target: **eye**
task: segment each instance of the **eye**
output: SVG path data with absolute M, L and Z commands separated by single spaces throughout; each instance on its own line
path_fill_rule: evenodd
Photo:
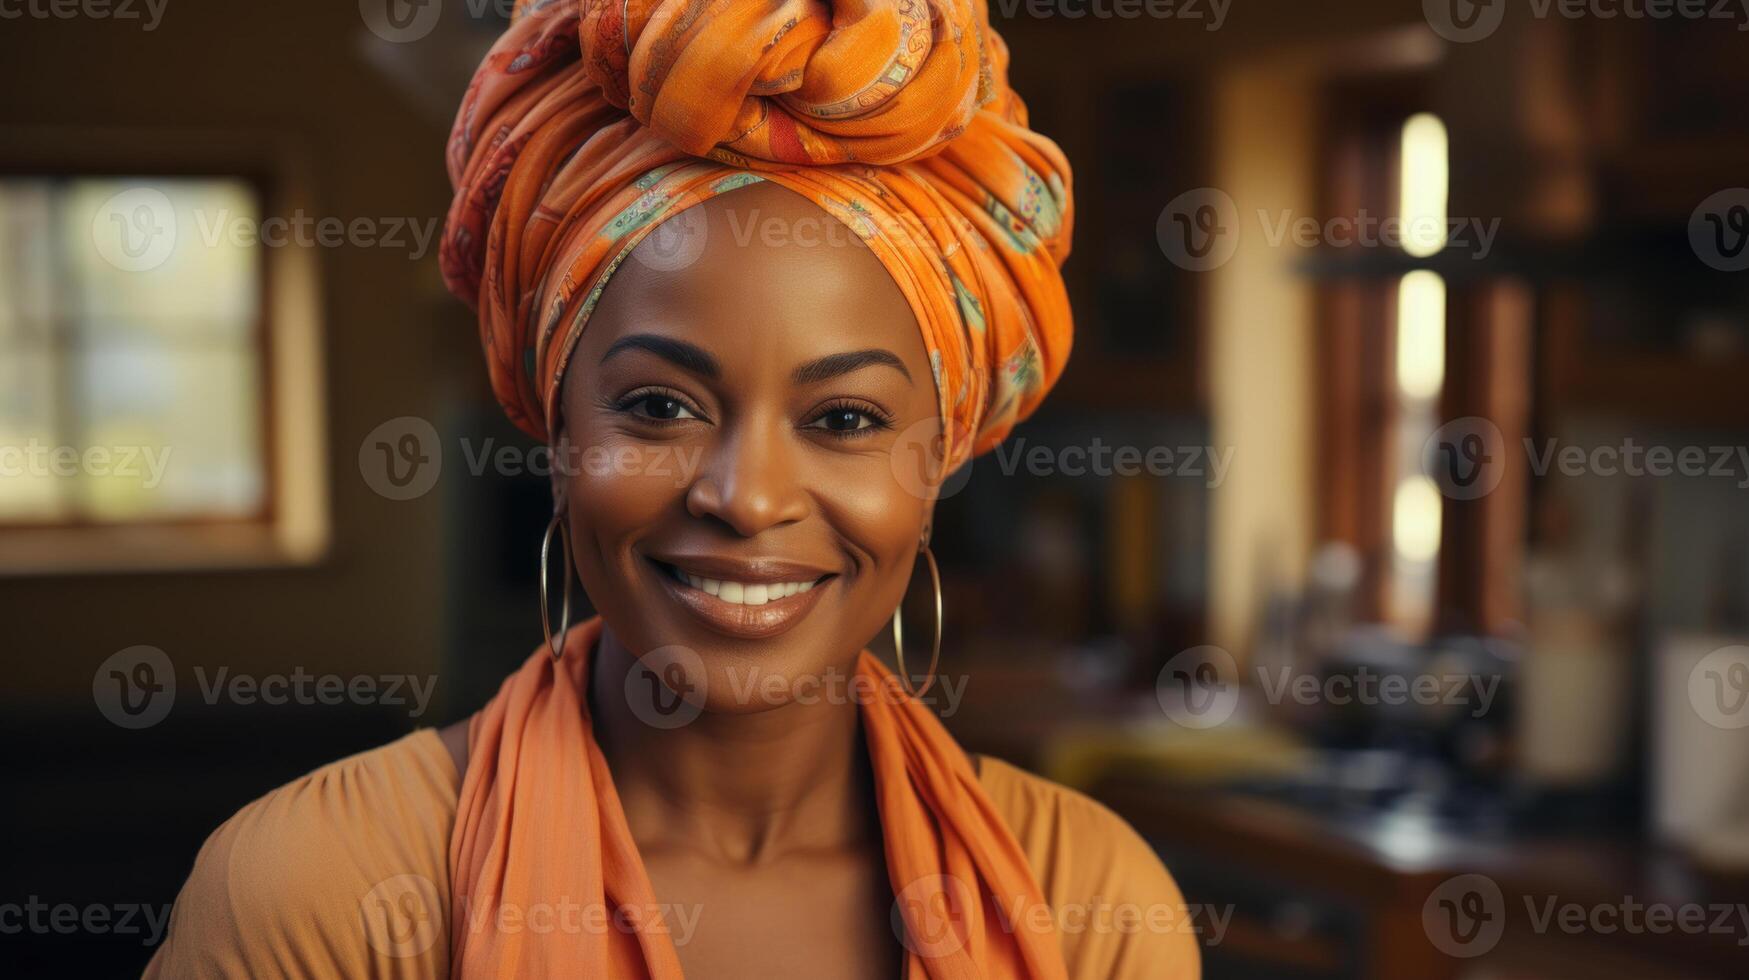
M 851 409 L 834 409 L 821 416 L 814 424 L 833 431 L 856 431 L 870 426 L 874 423 L 867 414 Z
M 825 430 L 835 436 L 845 437 L 868 433 L 877 428 L 887 428 L 890 423 L 884 414 L 870 406 L 845 404 L 829 406 L 806 427 Z
M 620 409 L 636 417 L 660 421 L 671 421 L 700 418 L 686 403 L 676 396 L 661 392 L 635 393 L 620 404 Z

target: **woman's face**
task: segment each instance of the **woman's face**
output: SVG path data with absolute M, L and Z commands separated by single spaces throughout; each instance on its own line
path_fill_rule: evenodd
M 557 454 L 567 469 L 554 482 L 566 508 L 580 580 L 610 629 L 633 655 L 676 646 L 697 655 L 661 656 L 705 671 L 704 697 L 693 699 L 709 712 L 753 712 L 785 703 L 810 684 L 847 676 L 858 652 L 879 632 L 905 591 L 933 501 L 928 482 L 894 468 L 895 452 L 911 463 L 917 446 L 938 446 L 939 418 L 929 362 L 914 315 L 880 260 L 835 219 L 801 196 L 766 181 L 710 198 L 642 241 L 611 278 L 571 358 L 565 383 Z

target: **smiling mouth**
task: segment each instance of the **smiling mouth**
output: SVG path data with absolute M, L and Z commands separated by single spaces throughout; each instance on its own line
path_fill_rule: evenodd
M 831 572 L 809 579 L 788 572 L 784 580 L 708 576 L 655 558 L 649 558 L 667 592 L 708 627 L 727 636 L 744 639 L 761 639 L 777 635 L 793 627 L 815 606 L 824 591 L 822 587 L 838 576 Z

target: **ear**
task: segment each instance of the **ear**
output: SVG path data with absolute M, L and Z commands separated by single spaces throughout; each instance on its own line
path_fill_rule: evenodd
M 549 476 L 554 505 L 553 514 L 563 513 L 568 502 L 569 461 L 571 456 L 569 441 L 564 432 L 562 419 L 555 424 L 555 429 L 548 441 L 550 463 Z

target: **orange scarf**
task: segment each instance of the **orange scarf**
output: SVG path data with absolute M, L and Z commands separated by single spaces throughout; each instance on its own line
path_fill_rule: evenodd
M 598 616 L 571 629 L 562 660 L 555 663 L 543 645 L 469 724 L 469 756 L 450 844 L 452 976 L 459 977 L 574 976 L 620 980 L 678 980 L 682 976 L 674 941 L 652 911 L 660 909 L 587 715 L 588 669 L 602 627 Z M 1057 933 L 1029 921 L 1008 922 L 1002 910 L 1042 908 L 1043 897 L 1018 844 L 986 795 L 963 752 L 927 707 L 903 695 L 870 697 L 860 710 L 872 768 L 890 880 L 907 933 L 905 977 L 962 980 L 1067 977 Z M 859 678 L 875 692 L 896 692 L 895 677 L 865 650 L 856 665 Z

